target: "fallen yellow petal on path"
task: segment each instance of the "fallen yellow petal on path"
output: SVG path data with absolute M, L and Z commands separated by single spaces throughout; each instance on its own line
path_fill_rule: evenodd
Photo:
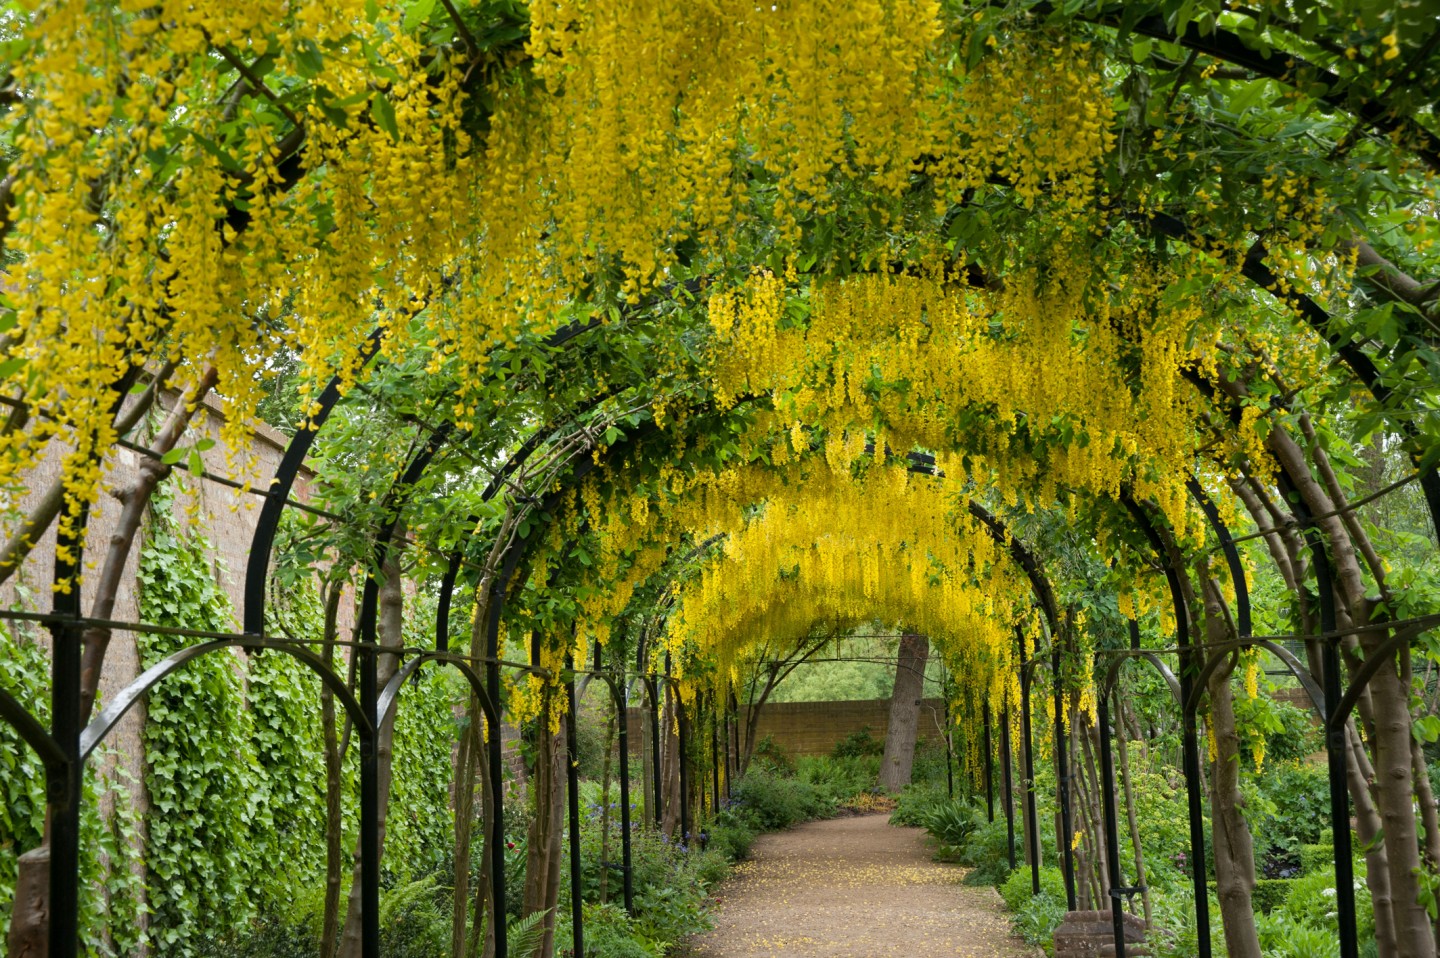
M 1026 958 L 1040 954 L 1012 935 L 1002 903 L 993 889 L 962 885 L 965 868 L 932 861 L 922 830 L 889 826 L 887 815 L 877 814 L 810 823 L 756 840 L 750 860 L 737 867 L 733 878 L 720 888 L 714 930 L 691 941 L 687 958 L 756 958 L 781 955 L 799 958 L 862 958 L 895 955 L 956 956 L 960 958 Z

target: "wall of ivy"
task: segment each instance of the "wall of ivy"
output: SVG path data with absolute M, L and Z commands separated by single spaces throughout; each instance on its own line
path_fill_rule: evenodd
M 325 872 L 325 773 L 319 680 L 292 658 L 279 652 L 218 652 L 190 662 L 148 696 L 144 729 L 144 804 L 97 759 L 86 778 L 84 941 L 95 955 L 131 955 L 148 943 L 156 955 L 192 958 L 244 937 L 258 921 L 278 915 L 318 924 Z M 454 710 L 464 691 L 449 671 L 433 667 L 422 670 L 401 693 L 394 742 L 394 768 L 383 874 L 386 885 L 400 885 L 439 873 L 446 884 L 453 828 L 450 806 L 451 755 L 457 733 Z M 160 501 L 148 527 L 139 560 L 140 618 L 157 624 L 220 631 L 236 629 L 235 614 L 219 581 L 214 544 Z M 19 853 L 40 843 L 44 825 L 44 775 L 39 760 L 7 725 L 0 724 L 0 937 L 8 928 Z M 50 656 L 43 647 L 0 630 L 0 684 L 46 721 Z M 318 642 L 323 634 L 323 612 L 315 588 L 291 589 L 271 615 L 286 633 Z M 353 739 L 344 764 L 344 848 L 353 849 L 356 827 L 356 752 Z M 434 644 L 426 635 L 432 604 L 424 592 L 407 600 L 407 645 Z M 148 667 L 194 640 L 172 636 L 138 636 L 142 666 Z
M 91 762 L 84 779 L 85 805 L 82 826 L 81 934 L 89 953 L 102 956 L 131 954 L 146 940 L 142 930 L 143 890 L 139 866 L 139 825 L 131 790 L 119 769 L 102 749 Z M 18 855 L 40 844 L 45 824 L 45 775 L 40 759 L 7 723 L 0 723 L 0 942 L 8 934 L 14 897 Z M 49 654 L 43 647 L 0 626 L 0 685 L 43 722 L 49 722 Z M 99 814 L 102 805 L 116 810 L 108 818 Z

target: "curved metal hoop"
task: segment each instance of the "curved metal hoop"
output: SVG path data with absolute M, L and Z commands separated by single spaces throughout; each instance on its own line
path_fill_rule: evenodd
M 1363 662 L 1350 686 L 1340 698 L 1333 711 L 1325 717 L 1329 728 L 1336 728 L 1345 722 L 1369 683 L 1403 646 L 1407 646 L 1416 638 L 1440 624 L 1440 616 L 1435 616 L 1433 621 L 1424 620 L 1399 631 L 1391 637 Z
M 118 694 L 83 730 L 80 741 L 80 760 L 84 762 L 131 708 L 164 679 L 191 661 L 212 652 L 228 648 L 255 648 L 279 651 L 294 657 L 313 671 L 339 700 L 362 734 L 372 734 L 374 728 L 343 680 L 327 667 L 318 655 L 292 643 L 252 636 L 238 636 L 232 639 L 217 640 L 182 649 L 149 668 Z
M 1209 657 L 1196 677 L 1189 698 L 1182 704 L 1187 715 L 1196 713 L 1205 694 L 1209 679 L 1228 656 L 1243 648 L 1263 648 L 1275 655 L 1302 685 L 1322 722 L 1326 717 L 1323 692 L 1310 674 L 1293 655 L 1271 640 L 1247 640 L 1243 639 Z
M 377 702 L 377 726 L 383 726 L 397 706 L 399 693 L 404 683 L 423 663 L 433 661 L 453 666 L 460 672 L 479 702 L 487 721 L 494 729 L 499 729 L 499 717 L 494 704 L 487 692 L 484 681 L 462 656 L 447 652 L 427 651 L 416 655 L 404 664 L 389 681 L 379 695 Z
M 37 754 L 47 769 L 57 769 L 64 765 L 66 759 L 63 751 L 39 721 L 4 688 L 0 688 L 0 718 L 13 727 L 21 737 Z

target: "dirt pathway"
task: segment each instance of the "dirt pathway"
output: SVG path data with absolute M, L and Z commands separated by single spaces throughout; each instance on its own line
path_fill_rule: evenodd
M 963 956 L 967 958 L 1025 958 L 1038 954 L 1012 935 L 1000 899 L 992 889 L 960 885 L 965 869 L 933 862 L 922 829 L 891 827 L 883 814 L 814 822 L 758 839 L 749 858 L 720 890 L 714 930 L 693 940 L 688 954 L 694 958 L 756 958 L 772 956 L 815 958 L 868 958 L 872 956 Z

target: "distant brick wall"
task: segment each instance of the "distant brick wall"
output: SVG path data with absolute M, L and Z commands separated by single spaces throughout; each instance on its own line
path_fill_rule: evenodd
M 871 736 L 882 743 L 888 731 L 890 699 L 828 702 L 774 703 L 761 707 L 756 735 L 758 742 L 769 735 L 788 755 L 829 755 L 837 743 L 854 733 L 868 727 Z M 922 702 L 919 737 L 923 740 L 938 738 L 944 719 L 944 706 L 940 699 L 927 699 Z M 633 707 L 627 710 L 631 751 L 638 754 L 643 744 L 643 710 Z M 745 722 L 747 710 L 742 706 L 740 719 Z

